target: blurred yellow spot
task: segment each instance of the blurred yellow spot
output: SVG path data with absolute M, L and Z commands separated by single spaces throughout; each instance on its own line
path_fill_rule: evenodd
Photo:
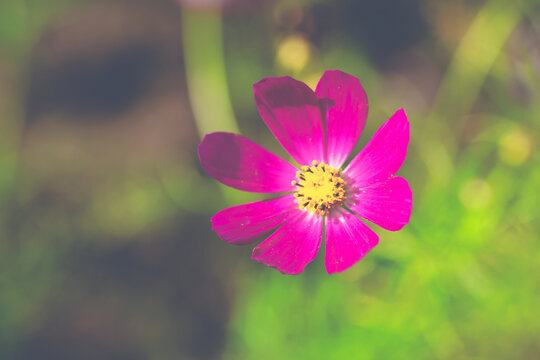
M 487 181 L 478 178 L 469 181 L 462 186 L 459 192 L 459 198 L 462 204 L 466 207 L 470 209 L 480 209 L 486 207 L 490 203 L 492 196 L 492 192 L 491 187 Z
M 531 152 L 531 141 L 528 135 L 521 129 L 514 129 L 503 135 L 499 141 L 499 158 L 506 163 L 512 165 L 522 165 L 527 159 Z
M 278 47 L 277 54 L 277 61 L 279 65 L 286 69 L 294 71 L 301 71 L 307 64 L 311 55 L 310 43 L 302 36 L 298 34 L 294 34 L 289 36 L 282 40 Z

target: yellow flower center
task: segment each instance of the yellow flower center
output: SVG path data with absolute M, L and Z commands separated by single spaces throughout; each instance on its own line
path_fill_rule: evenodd
M 333 207 L 340 206 L 346 198 L 346 183 L 341 177 L 341 170 L 333 168 L 323 162 L 319 163 L 314 160 L 311 167 L 302 165 L 301 170 L 296 173 L 297 181 L 292 181 L 292 185 L 299 187 L 294 195 L 297 199 L 300 209 L 305 209 L 321 215 L 326 215 Z

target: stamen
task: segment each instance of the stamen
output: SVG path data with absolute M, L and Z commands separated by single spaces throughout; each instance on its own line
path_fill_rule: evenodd
M 300 198 L 308 200 L 299 203 L 299 208 L 304 209 L 322 215 L 328 214 L 331 209 L 341 205 L 346 198 L 346 183 L 341 177 L 341 170 L 332 168 L 324 163 L 313 160 L 311 167 L 307 166 L 302 166 L 300 171 L 296 173 L 297 180 L 293 181 L 291 185 L 299 187 L 294 196 L 300 201 Z

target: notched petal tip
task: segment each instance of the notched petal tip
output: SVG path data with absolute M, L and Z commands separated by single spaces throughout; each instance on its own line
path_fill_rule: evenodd
M 317 216 L 313 216 L 302 213 L 281 227 L 277 230 L 254 249 L 252 255 L 252 259 L 272 267 L 285 274 L 300 274 L 304 269 L 315 257 L 319 250 L 322 234 L 322 218 Z
M 321 107 L 326 116 L 327 138 L 327 155 L 330 165 L 336 167 L 341 167 L 356 144 L 362 132 L 366 122 L 369 108 L 367 96 L 359 80 L 355 77 L 339 70 L 331 70 L 325 72 L 318 84 L 315 92 L 317 96 L 321 101 Z
M 257 108 L 263 120 L 286 151 L 300 164 L 307 164 L 314 159 L 325 160 L 324 141 L 325 132 L 323 126 L 321 110 L 318 97 L 307 85 L 288 76 L 273 78 L 266 78 L 254 84 L 254 95 Z
M 321 80 L 325 78 L 329 80 L 340 81 L 346 80 L 347 81 L 351 81 L 355 82 L 360 83 L 359 79 L 356 77 L 343 71 L 338 69 L 333 69 L 335 70 L 325 70 L 321 78 Z
M 263 78 L 252 85 L 255 91 L 259 90 L 263 87 L 269 85 L 285 84 L 289 82 L 294 83 L 299 82 L 289 76 L 283 76 L 281 77 L 267 77 Z
M 397 115 L 404 116 L 407 120 L 407 116 L 405 111 L 404 108 L 402 108 L 398 109 L 395 113 Z
M 403 228 L 409 222 L 412 209 L 412 191 L 408 183 L 404 178 L 398 177 L 393 177 L 381 183 L 360 189 L 352 197 L 348 206 L 360 217 L 378 225 L 387 230 L 392 231 L 397 231 Z
M 404 110 L 400 109 L 389 118 L 377 131 L 372 138 L 356 157 L 352 160 L 344 171 L 359 187 L 368 186 L 384 181 L 395 175 L 405 160 L 410 137 L 410 127 L 409 122 Z
M 281 77 L 270 77 L 264 78 L 253 85 L 256 104 L 264 103 L 273 108 L 288 107 L 296 107 L 310 105 L 318 106 L 318 100 L 311 88 L 304 83 L 288 76 Z
M 213 216 L 211 220 L 212 224 L 212 229 L 223 241 L 239 245 L 245 245 L 251 243 L 260 239 L 286 222 L 300 211 L 296 203 L 293 195 L 289 194 L 277 198 L 258 201 L 230 207 L 220 211 Z
M 407 114 L 403 108 L 401 108 L 395 112 L 389 120 L 393 120 L 397 122 L 402 122 L 404 126 L 406 125 L 408 128 L 410 125 Z
M 413 205 L 413 193 L 407 180 L 403 178 L 399 177 L 394 178 L 401 183 L 400 188 L 396 191 L 401 192 L 401 215 L 395 215 L 394 220 L 396 224 L 393 228 L 389 228 L 388 230 L 393 231 L 399 231 L 409 223 L 411 217 Z
M 234 135 L 233 133 L 219 132 L 212 132 L 214 133 L 210 133 L 206 134 L 201 142 L 197 147 L 199 158 L 200 160 L 201 158 L 201 153 L 204 152 L 210 142 L 217 136 L 224 135 L 222 134 Z
M 330 274 L 343 271 L 351 267 L 361 259 L 378 244 L 379 240 L 378 236 L 363 221 L 353 214 L 341 208 L 328 217 L 325 228 L 326 236 L 326 248 L 325 261 L 326 271 Z
M 295 189 L 290 183 L 290 179 L 294 179 L 296 172 L 296 168 L 284 160 L 271 153 L 243 136 L 224 132 L 217 132 L 206 135 L 198 149 L 201 166 L 210 175 L 224 184 L 240 190 L 253 192 L 272 193 L 291 191 Z

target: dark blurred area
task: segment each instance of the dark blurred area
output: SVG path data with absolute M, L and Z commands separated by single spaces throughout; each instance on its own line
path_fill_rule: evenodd
M 30 290 L 26 296 L 41 298 L 28 315 L 36 322 L 24 329 L 15 344 L 4 344 L 5 355 L 12 359 L 148 359 L 153 352 L 161 352 L 162 358 L 217 359 L 223 350 L 229 307 L 225 288 L 213 265 L 208 216 L 192 214 L 168 199 L 161 184 L 162 168 L 195 163 L 194 150 L 198 141 L 189 105 L 185 80 L 178 6 L 164 1 L 116 1 L 81 4 L 74 3 L 50 18 L 38 35 L 28 54 L 27 83 L 24 102 L 25 116 L 21 137 L 19 180 L 24 181 L 21 208 L 5 219 L 10 226 L 8 245 L 13 254 L 19 253 L 22 241 L 39 253 L 46 246 L 52 258 L 22 265 L 38 272 L 44 267 L 53 273 L 45 275 L 50 283 L 42 295 Z M 22 237 L 25 232 L 35 233 L 35 240 Z M 50 239 L 39 239 L 45 231 Z M 34 245 L 33 241 L 47 241 L 42 245 Z
M 533 198 L 540 176 L 537 150 L 539 122 L 540 26 L 538 5 L 524 0 L 511 8 L 502 1 L 354 1 L 130 0 L 98 1 L 68 0 L 5 0 L 0 5 L 0 237 L 0 358 L 17 360 L 126 359 L 231 359 L 402 358 L 429 359 L 533 359 L 539 354 L 538 283 L 538 206 Z M 236 130 L 285 157 L 256 113 L 251 85 L 265 76 L 291 75 L 313 87 L 324 70 L 339 68 L 360 78 L 370 98 L 370 117 L 365 131 L 372 134 L 393 111 L 405 107 L 412 123 L 411 149 L 402 175 L 408 178 L 415 194 L 415 211 L 410 225 L 403 232 L 383 235 L 380 250 L 342 275 L 327 277 L 319 258 L 301 277 L 287 277 L 250 260 L 250 249 L 223 244 L 211 230 L 210 215 L 227 206 L 261 198 L 222 188 L 199 168 L 196 149 L 202 135 L 209 131 Z M 363 135 L 360 146 L 372 136 Z

